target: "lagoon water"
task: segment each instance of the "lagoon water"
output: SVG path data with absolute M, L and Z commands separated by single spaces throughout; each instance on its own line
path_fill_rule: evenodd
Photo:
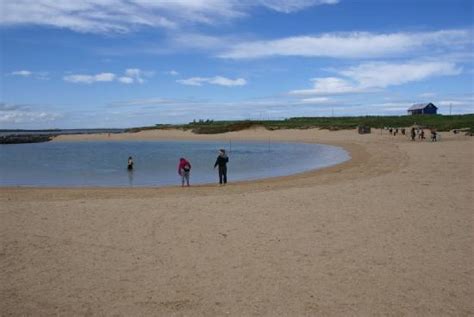
M 315 144 L 294 143 L 252 142 L 234 142 L 198 141 L 133 141 L 107 142 L 56 142 L 25 144 L 0 145 L 0 186 L 76 187 L 80 186 L 89 187 L 101 186 L 126 187 L 180 185 L 180 179 L 177 173 L 177 165 L 180 157 L 186 157 L 192 163 L 191 184 L 217 183 L 217 172 L 212 168 L 220 148 L 225 148 L 229 154 L 228 175 L 229 182 L 243 180 L 248 180 L 287 175 L 337 164 L 349 159 L 348 153 L 339 147 Z M 128 156 L 134 157 L 135 167 L 132 173 L 126 170 Z

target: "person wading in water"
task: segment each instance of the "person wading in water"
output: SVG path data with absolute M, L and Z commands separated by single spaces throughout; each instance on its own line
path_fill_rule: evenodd
M 181 177 L 182 188 L 183 188 L 186 181 L 187 186 L 190 186 L 189 182 L 190 176 L 191 165 L 189 161 L 184 158 L 180 158 L 180 160 L 178 166 L 178 173 Z
M 127 165 L 127 169 L 131 171 L 132 170 L 133 170 L 134 163 L 132 158 L 131 155 L 128 159 Z
M 219 184 L 226 184 L 227 182 L 227 164 L 229 161 L 229 159 L 226 154 L 224 149 L 219 149 L 219 154 L 214 165 L 214 168 L 218 167 L 219 179 Z

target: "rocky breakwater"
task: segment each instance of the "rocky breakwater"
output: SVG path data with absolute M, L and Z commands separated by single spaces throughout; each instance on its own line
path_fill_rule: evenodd
M 0 144 L 11 144 L 32 143 L 47 142 L 52 140 L 54 136 L 52 135 L 23 134 L 19 135 L 17 134 L 14 134 L 10 135 L 0 136 Z

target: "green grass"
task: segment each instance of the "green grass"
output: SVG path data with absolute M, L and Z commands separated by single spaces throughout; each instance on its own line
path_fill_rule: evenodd
M 416 124 L 428 128 L 433 128 L 439 131 L 449 131 L 455 129 L 463 129 L 474 131 L 474 114 L 468 114 L 466 115 L 458 115 L 446 116 L 440 115 L 372 116 L 348 117 L 307 117 L 291 118 L 283 120 L 259 121 L 248 120 L 238 121 L 214 121 L 210 120 L 193 122 L 182 125 L 159 125 L 154 126 L 129 129 L 128 132 L 135 132 L 143 130 L 158 129 L 168 129 L 173 128 L 177 129 L 190 130 L 194 133 L 199 134 L 213 134 L 244 130 L 253 127 L 263 127 L 269 130 L 286 129 L 302 129 L 315 128 L 335 130 L 353 129 L 360 125 L 367 126 L 372 128 L 395 127 L 408 127 Z

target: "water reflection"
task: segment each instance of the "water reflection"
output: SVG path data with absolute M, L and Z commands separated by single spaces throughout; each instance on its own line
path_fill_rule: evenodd
M 130 188 L 131 187 L 133 187 L 133 181 L 134 177 L 133 173 L 133 169 L 131 170 L 127 170 L 128 176 L 128 180 Z

